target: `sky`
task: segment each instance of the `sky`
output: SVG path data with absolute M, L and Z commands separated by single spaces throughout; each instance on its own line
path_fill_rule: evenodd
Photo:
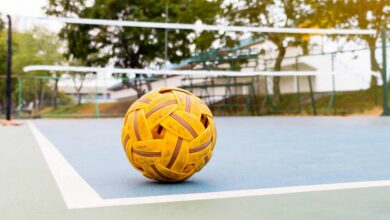
M 44 10 L 42 8 L 46 5 L 48 0 L 0 0 L 0 12 L 3 19 L 6 14 L 10 14 L 12 17 L 13 23 L 16 28 L 20 30 L 30 29 L 34 25 L 44 25 L 50 30 L 54 32 L 58 31 L 61 27 L 60 24 L 55 23 L 51 23 L 45 22 L 45 23 L 34 21 L 31 19 L 25 18 L 21 18 L 21 16 L 32 17 L 45 16 Z
M 4 14 L 8 13 L 12 15 L 17 15 L 36 16 L 40 16 L 44 15 L 44 13 L 42 9 L 42 7 L 46 5 L 47 1 L 48 0 L 0 0 L 0 11 Z
M 54 22 L 39 22 L 30 18 L 25 17 L 34 17 L 45 16 L 44 10 L 42 8 L 46 5 L 48 0 L 0 0 L 0 12 L 3 19 L 6 14 L 10 14 L 13 18 L 13 23 L 16 28 L 20 30 L 25 30 L 30 28 L 35 25 L 44 26 L 49 30 L 53 32 L 59 31 L 61 27 L 61 24 Z M 20 16 L 26 16 L 23 18 Z
M 21 16 L 32 17 L 46 16 L 42 8 L 47 4 L 47 0 L 0 0 L 0 12 L 3 19 L 4 19 L 6 14 L 11 14 L 14 28 L 21 30 L 27 30 L 35 25 L 43 25 L 51 31 L 56 32 L 60 30 L 61 26 L 59 23 L 36 21 L 26 18 L 21 18 Z M 87 81 L 85 87 L 97 85 L 95 82 L 91 82 Z M 102 83 L 112 84 L 117 80 L 107 80 Z M 67 84 L 73 85 L 71 82 Z M 97 86 L 102 86 L 101 83 Z M 98 77 L 103 77 L 102 75 Z

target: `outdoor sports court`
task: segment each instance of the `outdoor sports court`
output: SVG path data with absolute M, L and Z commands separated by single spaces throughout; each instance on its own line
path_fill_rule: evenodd
M 390 220 L 390 84 L 389 69 L 390 12 L 389 1 L 316 1 L 164 0 L 143 1 L 87 0 L 0 1 L 0 220 L 67 220 L 172 219 L 327 220 Z
M 2 219 L 213 219 L 388 219 L 390 211 L 390 172 L 388 168 L 390 159 L 389 137 L 390 118 L 381 117 L 215 117 L 218 137 L 212 160 L 204 169 L 185 182 L 177 184 L 165 184 L 146 179 L 130 166 L 120 142 L 121 119 L 52 119 L 24 121 L 21 127 L 0 127 L 1 149 L 0 162 Z

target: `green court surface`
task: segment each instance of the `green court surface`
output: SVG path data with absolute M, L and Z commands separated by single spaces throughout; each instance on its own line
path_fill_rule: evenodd
M 151 204 L 117 205 L 102 207 L 80 208 L 68 208 L 59 187 L 34 135 L 28 121 L 19 127 L 0 127 L 1 152 L 0 157 L 0 219 L 128 219 L 290 219 L 390 219 L 390 186 L 374 186 L 320 191 L 298 192 L 264 195 L 255 195 L 231 198 L 214 198 L 189 201 L 169 202 L 162 202 Z M 353 119 L 333 118 L 330 120 L 341 121 L 343 125 L 351 123 L 351 127 L 359 127 L 364 130 L 374 132 L 371 127 L 383 129 L 383 135 L 378 135 L 372 143 L 368 142 L 361 144 L 368 148 L 373 144 L 385 146 L 389 139 L 388 133 L 390 126 L 390 121 L 381 119 L 359 119 L 360 123 L 356 123 Z M 360 181 L 389 180 L 388 172 L 390 163 L 387 157 L 390 155 L 386 149 L 378 156 L 379 163 L 361 171 L 368 174 L 362 177 L 358 175 Z M 255 119 L 263 122 L 263 127 L 272 129 L 275 124 L 288 124 L 297 119 L 281 118 L 267 118 L 265 119 Z M 325 118 L 319 119 L 309 119 L 303 125 L 306 130 L 310 130 L 310 126 L 318 127 L 323 130 L 321 121 L 326 121 L 325 125 L 330 127 L 332 123 Z M 72 161 L 72 164 L 81 175 L 99 194 L 107 193 L 95 187 L 96 183 L 90 182 L 88 175 L 84 175 L 82 168 L 77 168 L 77 162 Z M 51 121 L 33 122 L 55 145 L 59 142 L 50 136 L 49 132 L 45 132 L 44 124 Z M 241 119 L 218 118 L 217 123 L 221 126 Z M 220 165 L 228 155 L 221 153 L 220 156 L 215 155 L 215 166 Z M 228 130 L 221 129 L 219 140 L 227 139 Z M 344 126 L 347 138 L 355 135 Z M 65 126 L 61 120 L 51 122 L 59 126 Z M 362 155 L 370 155 L 369 151 L 363 152 L 362 148 L 358 148 Z M 375 169 L 381 169 L 376 176 L 366 172 L 375 173 Z M 65 154 L 65 159 L 72 160 L 72 157 Z M 307 166 L 311 166 L 310 161 L 303 161 Z M 335 179 L 324 183 L 340 182 Z M 233 176 L 231 181 L 245 181 L 243 179 L 235 180 Z M 360 163 L 372 163 L 362 159 Z M 212 164 L 208 173 L 213 173 Z M 289 187 L 288 183 L 279 185 Z M 297 138 L 297 142 L 306 140 Z M 102 122 L 111 123 L 110 119 Z M 86 121 L 84 123 L 101 123 Z M 208 170 L 203 171 L 206 177 Z M 223 181 L 230 181 L 224 177 Z M 252 140 L 254 144 L 259 141 Z M 373 150 L 379 150 L 372 146 Z M 295 149 L 289 149 L 292 153 Z M 309 153 L 306 157 L 312 157 Z M 339 169 L 336 165 L 333 169 Z M 221 144 L 216 146 L 222 148 Z M 361 135 L 357 131 L 356 135 Z

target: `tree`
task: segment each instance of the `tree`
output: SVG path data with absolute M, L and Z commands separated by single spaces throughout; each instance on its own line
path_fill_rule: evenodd
M 39 109 L 44 107 L 45 92 L 47 86 L 50 81 L 49 78 L 51 74 L 44 71 L 40 71 L 24 74 L 22 69 L 26 66 L 31 65 L 43 64 L 47 65 L 54 64 L 61 62 L 63 59 L 59 51 L 61 44 L 57 36 L 44 28 L 40 27 L 33 27 L 32 29 L 24 32 L 14 32 L 15 51 L 13 55 L 13 66 L 12 70 L 14 75 L 23 76 L 47 76 L 47 79 L 37 79 L 37 95 L 27 93 L 35 92 L 31 90 L 31 81 L 25 81 L 23 88 L 28 90 L 22 94 L 36 98 L 28 101 L 34 101 L 34 102 Z
M 71 74 L 71 76 L 78 99 L 77 97 L 77 104 L 80 105 L 82 101 L 82 96 L 81 91 L 83 87 L 85 79 L 87 74 L 82 74 L 84 73 L 79 74 L 75 73 L 77 74 Z
M 238 25 L 266 27 L 279 27 L 283 28 L 294 27 L 301 27 L 306 23 L 306 19 L 310 11 L 304 6 L 306 6 L 302 1 L 288 0 L 265 0 L 261 1 L 255 0 L 247 0 L 243 1 L 235 2 L 229 4 L 226 9 L 227 18 L 231 24 Z M 283 60 L 286 54 L 287 47 L 292 44 L 299 45 L 303 41 L 301 36 L 288 35 L 279 33 L 262 33 L 265 37 L 275 45 L 277 50 L 277 55 L 273 67 L 274 71 L 281 71 Z M 279 103 L 281 98 L 280 87 L 280 77 L 273 77 L 273 97 L 275 104 Z
M 354 0 L 332 1 L 313 1 L 307 0 L 307 1 L 316 13 L 317 19 L 313 19 L 314 24 L 320 27 L 333 28 L 371 29 L 377 30 L 375 35 L 358 35 L 350 37 L 349 39 L 354 40 L 358 39 L 363 40 L 367 43 L 370 53 L 371 70 L 374 71 L 381 72 L 382 70 L 375 55 L 376 43 L 383 27 L 389 28 L 390 22 L 390 7 L 389 9 L 390 1 L 388 0 Z M 377 82 L 375 76 L 372 76 L 371 81 L 371 87 L 376 86 Z
M 61 54 L 59 53 L 60 43 L 57 36 L 44 29 L 41 27 L 35 27 L 30 30 L 21 32 L 14 30 L 13 35 L 13 43 L 12 72 L 13 76 L 41 76 L 45 75 L 49 77 L 48 72 L 43 72 L 23 73 L 23 68 L 28 65 L 47 64 L 49 65 L 61 62 L 62 58 Z M 43 107 L 45 91 L 47 91 L 49 80 L 44 80 L 42 79 L 37 81 L 37 88 L 34 88 L 35 84 L 33 84 L 31 80 L 23 80 L 23 95 L 26 101 L 34 101 L 38 100 L 41 106 L 38 107 Z M 7 36 L 5 32 L 0 32 L 0 75 L 1 77 L 5 76 L 6 44 Z M 0 103 L 5 103 L 5 80 L 0 77 Z M 15 94 L 17 87 L 16 85 L 17 81 L 13 79 L 13 93 Z M 18 96 L 14 96 L 14 98 Z
M 1 12 L 0 14 L 0 31 L 2 31 L 4 29 L 5 25 L 5 24 L 1 17 Z
M 7 33 L 3 32 L 4 28 L 4 23 L 1 18 L 1 13 L 0 16 L 0 114 L 5 104 L 6 84 L 5 78 L 6 76 L 6 67 L 7 51 L 7 47 L 6 43 L 7 39 L 6 34 Z
M 126 68 L 143 68 L 149 66 L 161 66 L 164 62 L 165 30 L 161 29 L 118 27 L 97 26 L 89 25 L 77 25 L 67 24 L 62 30 L 60 34 L 60 38 L 67 40 L 67 46 L 66 57 L 81 60 L 88 66 L 104 66 L 112 62 L 116 67 Z M 100 0 L 95 0 L 93 5 L 87 5 L 87 1 L 79 0 L 50 0 L 45 11 L 50 15 L 89 18 L 111 19 L 120 20 L 166 22 L 166 8 L 169 13 L 168 21 L 175 23 L 192 23 L 199 21 L 209 24 L 214 23 L 221 11 L 220 7 L 222 0 L 152 0 L 133 1 L 127 0 L 122 1 Z M 189 56 L 191 52 L 190 45 L 195 45 L 198 49 L 204 50 L 210 47 L 215 38 L 215 33 L 211 35 L 208 31 L 197 35 L 193 31 L 183 30 L 172 30 L 168 36 L 168 50 L 169 54 L 168 58 L 170 62 L 177 62 L 184 58 Z M 135 80 L 130 80 L 129 86 L 137 91 L 139 97 L 143 91 L 141 82 Z M 135 79 L 141 79 L 138 73 Z M 200 42 L 195 39 L 206 39 Z

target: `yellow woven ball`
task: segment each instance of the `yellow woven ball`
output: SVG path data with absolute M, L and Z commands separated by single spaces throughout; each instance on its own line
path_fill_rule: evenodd
M 203 168 L 210 159 L 216 142 L 216 129 L 213 120 L 213 116 L 211 112 L 204 102 L 186 90 L 175 88 L 163 88 L 147 93 L 130 106 L 125 116 L 122 131 L 122 143 L 128 159 L 132 165 L 145 176 L 152 179 L 165 182 L 173 182 L 184 181 Z

